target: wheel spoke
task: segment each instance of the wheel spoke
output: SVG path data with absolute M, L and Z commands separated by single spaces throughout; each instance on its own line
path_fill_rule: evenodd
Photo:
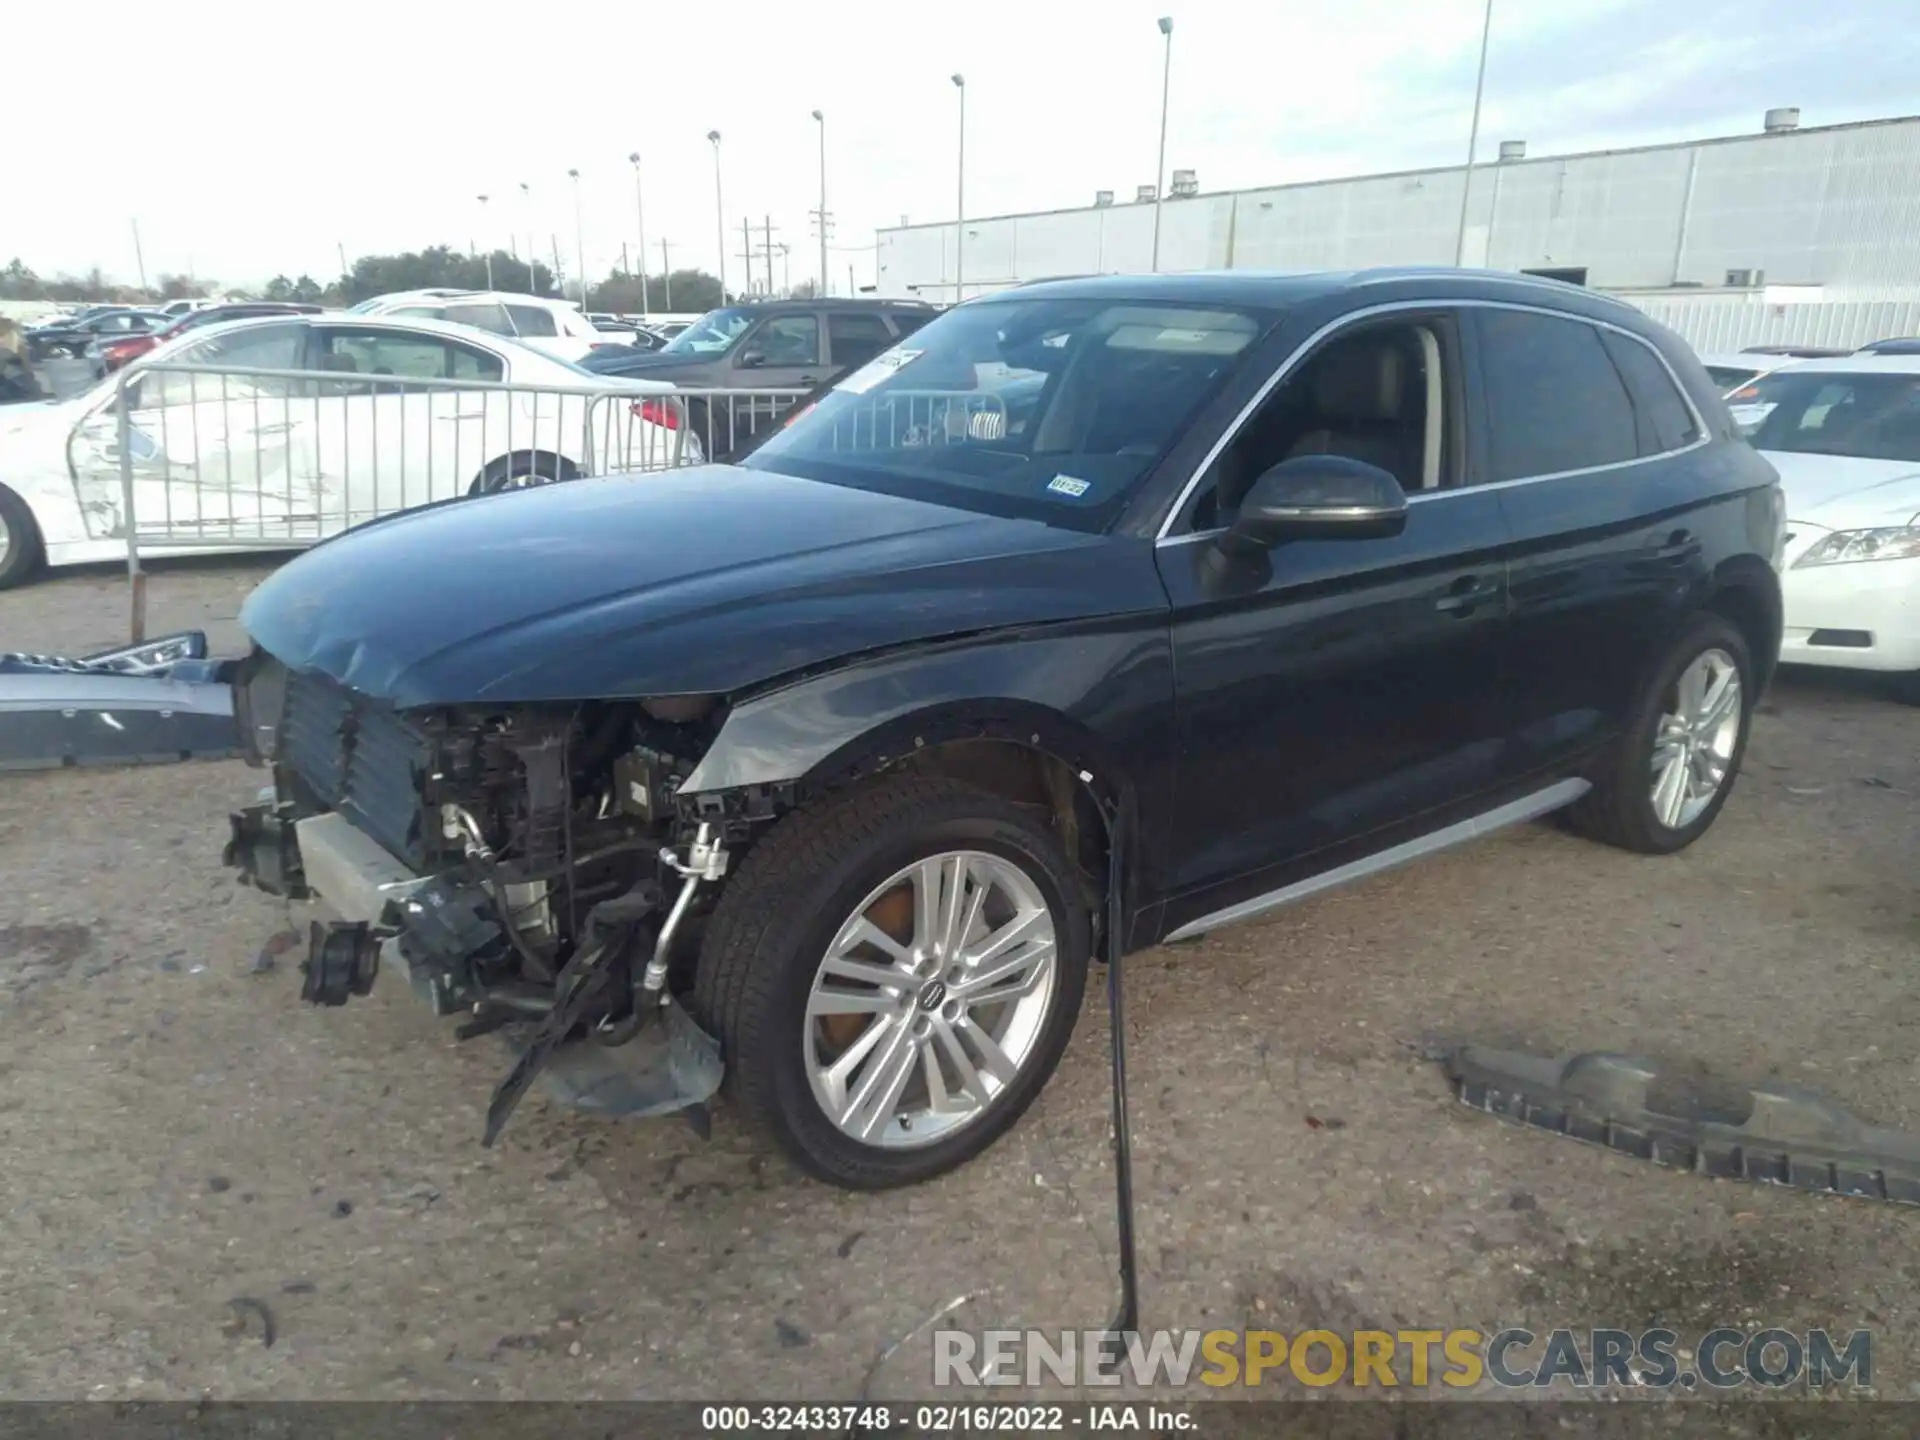
M 1667 828 L 1677 828 L 1680 822 L 1680 814 L 1687 795 L 1687 766 L 1683 756 L 1676 756 L 1662 774 L 1653 794 L 1653 803 L 1656 815 Z
M 1678 680 L 1676 698 L 1678 715 L 1690 721 L 1701 713 L 1703 697 L 1707 680 L 1707 664 L 1704 656 L 1698 658 L 1687 667 Z
M 1017 1067 L 991 1035 L 968 1016 L 962 1015 L 954 1027 L 974 1046 L 987 1073 L 1004 1085 L 1011 1082 L 1017 1072 Z
M 874 924 L 863 912 L 852 919 L 842 929 L 831 948 L 837 959 L 862 945 L 870 945 L 886 954 L 897 964 L 904 966 L 910 964 L 910 951 Z
M 869 1024 L 847 1049 L 835 1061 L 820 1072 L 836 1112 L 846 1105 L 846 1087 L 850 1078 L 875 1047 L 894 1027 L 884 1021 Z
M 968 909 L 970 873 L 967 856 L 961 854 L 952 856 L 945 866 L 940 901 L 940 919 L 937 942 L 941 956 L 951 955 L 965 933 L 962 923 L 963 917 L 971 913 Z
M 915 1065 L 917 1050 L 910 1027 L 902 1024 L 890 1027 L 887 1040 L 866 1070 L 840 1118 L 841 1125 L 861 1138 L 871 1138 L 891 1119 L 899 1097 Z
M 1045 979 L 1050 970 L 1055 952 L 1053 939 L 1042 939 L 1009 953 L 970 972 L 952 988 L 954 994 L 971 998 L 976 1002 L 985 999 L 1009 998 L 1027 993 Z M 1020 977 L 1019 983 L 1010 985 L 1004 983 L 1013 977 Z
M 933 1022 L 935 1035 L 954 1068 L 960 1085 L 960 1092 L 976 1104 L 984 1103 L 988 1095 L 974 1060 L 966 1051 L 950 1024 L 942 1018 Z
M 914 870 L 912 882 L 914 903 L 913 948 L 920 949 L 931 947 L 938 940 L 942 881 L 942 865 L 939 859 L 929 859 L 919 863 Z
M 945 1077 L 939 1059 L 938 1047 L 929 1043 L 922 1043 L 919 1047 L 919 1055 L 928 1095 L 928 1110 L 935 1115 L 952 1113 L 955 1108 L 947 1089 Z
M 1037 929 L 1050 923 L 1050 917 L 1044 908 L 1021 913 L 987 936 L 978 948 L 965 953 L 962 958 L 969 966 L 978 967 L 986 964 L 1027 938 Z
M 1684 752 L 1680 742 L 1672 740 L 1662 740 L 1657 742 L 1652 755 L 1651 770 L 1657 775 L 1663 773 L 1667 767 L 1679 760 Z
M 843 955 L 833 955 L 822 964 L 822 975 L 857 981 L 876 986 L 889 986 L 899 991 L 910 983 L 910 978 L 903 970 L 875 965 Z
M 1710 729 L 1725 721 L 1737 708 L 1740 702 L 1741 690 L 1737 671 L 1729 667 L 1721 676 L 1719 682 L 1707 692 L 1699 725 L 1704 729 Z
M 895 1009 L 900 1003 L 899 998 L 881 990 L 855 991 L 823 987 L 816 990 L 809 1004 L 809 1015 L 817 1016 L 887 1013 Z

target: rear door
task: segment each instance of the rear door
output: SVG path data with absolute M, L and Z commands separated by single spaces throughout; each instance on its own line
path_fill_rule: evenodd
M 320 533 L 332 533 L 376 517 L 465 493 L 493 457 L 507 452 L 510 396 L 503 392 L 418 385 L 409 381 L 464 379 L 496 381 L 505 378 L 503 362 L 486 350 L 436 335 L 347 324 L 314 325 L 309 369 L 327 371 L 338 378 L 313 382 L 311 444 L 302 457 L 312 478 Z M 518 445 L 531 444 L 531 426 L 522 424 Z
M 1517 542 L 1510 562 L 1517 758 L 1527 769 L 1566 768 L 1621 727 L 1643 674 L 1706 580 L 1701 507 L 1707 501 L 1692 451 L 1706 441 L 1702 423 L 1658 351 L 1629 331 L 1573 316 L 1517 307 L 1485 306 L 1473 311 L 1484 390 L 1490 471 Z

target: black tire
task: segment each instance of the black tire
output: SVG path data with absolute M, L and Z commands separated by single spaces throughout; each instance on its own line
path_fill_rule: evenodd
M 802 1169 L 822 1180 L 848 1189 L 873 1190 L 917 1183 L 952 1170 L 983 1151 L 1018 1120 L 1055 1070 L 1079 1014 L 1091 948 L 1091 923 L 1077 872 L 1037 812 L 965 784 L 941 777 L 884 776 L 786 818 L 761 840 L 726 884 L 705 936 L 692 999 L 697 1016 L 720 1038 L 731 1095 L 754 1127 L 767 1132 Z M 918 1149 L 887 1149 L 863 1143 L 841 1132 L 816 1102 L 805 1068 L 807 996 L 834 934 L 872 889 L 911 861 L 959 845 L 1010 860 L 1035 884 L 1053 915 L 1057 947 L 1053 1000 L 1025 1066 L 977 1118 L 951 1134 Z
M 1565 813 L 1569 827 L 1586 837 L 1624 849 L 1649 854 L 1673 854 L 1694 842 L 1712 825 L 1735 785 L 1750 733 L 1752 710 L 1756 700 L 1753 664 L 1745 637 L 1730 620 L 1705 612 L 1691 619 L 1649 674 L 1633 704 L 1625 733 L 1591 777 L 1593 789 Z M 1706 651 L 1717 649 L 1732 658 L 1741 683 L 1740 725 L 1724 779 L 1708 804 L 1689 824 L 1667 827 L 1655 813 L 1649 788 L 1655 732 L 1681 673 Z
M 0 485 L 0 524 L 4 525 L 7 538 L 4 555 L 0 555 L 0 591 L 17 586 L 33 578 L 42 568 L 45 554 L 43 540 L 31 511 L 23 500 L 7 487 Z
M 577 478 L 577 469 L 565 458 L 545 452 L 519 452 L 493 461 L 472 484 L 469 493 L 475 496 L 566 481 Z

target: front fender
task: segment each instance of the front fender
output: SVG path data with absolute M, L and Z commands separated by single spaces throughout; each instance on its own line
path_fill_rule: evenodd
M 804 795 L 926 745 L 960 738 L 1004 738 L 1036 746 L 1092 774 L 1103 789 L 1132 791 L 1138 808 L 1146 880 L 1157 892 L 1160 864 L 1150 840 L 1167 833 L 1172 794 L 1173 672 L 1167 618 L 1157 614 L 1026 630 L 898 652 L 807 678 L 755 696 L 734 708 L 705 756 L 679 790 L 684 798 L 754 786 L 796 786 Z

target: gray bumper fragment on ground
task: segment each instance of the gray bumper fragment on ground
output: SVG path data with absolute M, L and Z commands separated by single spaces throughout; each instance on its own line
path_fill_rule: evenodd
M 1551 1059 L 1467 1045 L 1449 1053 L 1445 1061 L 1460 1101 L 1479 1110 L 1672 1167 L 1720 1178 L 1742 1179 L 1841 1195 L 1920 1205 L 1920 1138 L 1866 1124 L 1815 1093 L 1773 1081 L 1730 1098 L 1723 1089 L 1664 1076 L 1654 1064 L 1632 1056 L 1595 1052 Z

